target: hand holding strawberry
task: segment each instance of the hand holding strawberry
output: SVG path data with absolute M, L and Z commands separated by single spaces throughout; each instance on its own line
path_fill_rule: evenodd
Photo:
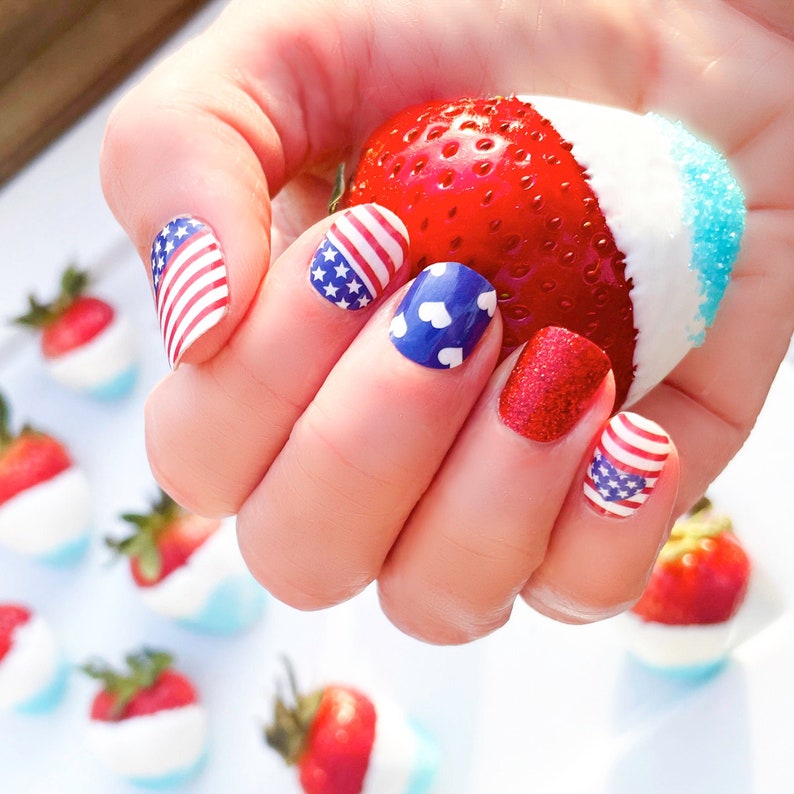
M 309 609 L 337 603 L 379 579 L 384 610 L 407 632 L 439 642 L 462 641 L 493 631 L 507 619 L 516 594 L 563 620 L 594 620 L 624 607 L 645 580 L 671 513 L 685 510 L 743 444 L 790 339 L 794 301 L 789 226 L 775 209 L 793 205 L 794 179 L 787 143 L 794 135 L 787 13 L 762 0 L 755 19 L 736 12 L 735 3 L 708 3 L 693 18 L 676 4 L 506 4 L 496 16 L 488 3 L 471 3 L 452 22 L 441 4 L 396 5 L 382 0 L 348 7 L 341 27 L 337 3 L 319 0 L 309 20 L 287 2 L 239 5 L 119 105 L 102 151 L 109 202 L 148 262 L 158 318 L 175 367 L 147 404 L 147 449 L 157 478 L 194 511 L 235 516 L 245 557 L 260 581 L 286 602 Z M 360 146 L 380 126 L 397 116 L 403 122 L 389 143 L 390 169 L 373 156 L 365 182 L 380 173 L 377 204 L 352 181 L 344 211 L 320 222 L 329 186 L 318 178 L 341 160 L 356 164 Z M 637 409 L 629 432 L 648 442 L 638 472 L 600 452 L 598 466 L 589 461 L 615 403 Z M 517 343 L 516 327 L 538 321 L 505 401 L 500 399 L 516 358 L 507 357 L 489 382 L 504 340 Z M 477 244 L 495 273 L 489 290 L 466 270 L 465 244 L 493 234 L 496 252 Z M 501 112 L 524 107 L 528 142 L 517 140 L 521 129 L 490 124 Z M 191 97 L 184 114 L 161 114 L 158 96 Z M 252 75 L 253 103 L 241 102 L 236 74 Z M 430 272 L 406 287 L 424 251 Z M 742 232 L 743 208 L 728 171 L 740 179 L 748 210 Z M 532 106 L 498 96 L 530 89 Z M 588 467 L 595 476 L 591 499 L 580 499 Z M 513 410 L 507 434 L 496 401 Z M 718 66 L 702 79 L 703 52 Z M 740 236 L 742 246 L 729 283 L 727 273 Z M 429 196 L 449 202 L 422 214 Z M 607 520 L 626 521 L 623 532 L 608 532 Z M 440 106 L 462 111 L 438 120 Z M 399 205 L 419 212 L 403 219 Z
M 16 319 L 16 323 L 39 331 L 41 352 L 48 369 L 54 379 L 72 389 L 101 399 L 116 399 L 127 395 L 136 383 L 138 369 L 137 353 L 133 329 L 128 320 L 119 314 L 107 301 L 86 293 L 91 281 L 87 273 L 71 266 L 62 275 L 59 295 L 51 303 L 42 303 L 33 295 L 29 296 L 29 310 Z
M 0 394 L 0 543 L 17 552 L 51 564 L 70 564 L 80 559 L 88 546 L 91 496 L 87 480 L 83 472 L 74 462 L 65 446 L 50 435 L 25 424 L 18 433 L 12 432 L 9 423 L 9 405 Z

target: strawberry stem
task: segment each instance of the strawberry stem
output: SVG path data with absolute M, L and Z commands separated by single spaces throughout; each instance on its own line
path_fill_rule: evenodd
M 104 690 L 113 698 L 111 716 L 115 721 L 121 718 L 127 706 L 138 693 L 154 686 L 161 674 L 173 665 L 173 656 L 167 652 L 144 648 L 140 651 L 126 655 L 125 660 L 127 671 L 119 672 L 100 660 L 90 661 L 78 668 L 87 675 L 101 682 Z
M 333 214 L 337 209 L 344 195 L 346 189 L 345 176 L 345 164 L 341 162 L 337 169 L 336 175 L 331 195 L 328 206 L 328 213 Z
M 283 662 L 286 669 L 292 704 L 288 704 L 281 696 L 276 697 L 273 722 L 264 729 L 265 740 L 270 747 L 278 752 L 289 766 L 295 765 L 305 752 L 308 735 L 322 699 L 323 691 L 319 690 L 304 696 L 299 691 L 293 667 L 288 659 L 284 657 Z
M 4 396 L 0 393 L 0 452 L 8 447 L 14 439 L 14 437 L 10 429 L 9 423 L 10 417 L 10 412 L 8 403 Z
M 51 303 L 42 303 L 32 294 L 28 296 L 28 312 L 13 319 L 15 323 L 23 326 L 35 328 L 42 328 L 52 323 L 71 306 L 75 299 L 83 293 L 91 281 L 87 271 L 81 270 L 70 264 L 61 276 L 59 296 Z
M 127 513 L 120 515 L 121 519 L 134 527 L 133 533 L 122 539 L 105 538 L 105 544 L 117 554 L 136 560 L 141 573 L 147 580 L 156 581 L 162 572 L 162 556 L 158 547 L 158 539 L 183 510 L 172 498 L 161 489 L 157 500 L 152 504 L 150 512 L 145 514 Z

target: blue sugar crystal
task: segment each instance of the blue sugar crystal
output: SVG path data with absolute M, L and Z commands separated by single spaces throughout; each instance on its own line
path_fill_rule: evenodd
M 690 266 L 697 271 L 701 286 L 702 298 L 699 310 L 706 327 L 711 325 L 730 279 L 732 268 L 739 251 L 745 225 L 746 211 L 743 191 L 730 171 L 725 157 L 708 144 L 692 135 L 679 123 L 672 123 L 651 113 L 670 142 L 671 154 L 678 166 L 684 190 L 684 220 L 691 232 L 692 261 Z M 704 334 L 700 333 L 692 342 L 697 345 L 702 343 Z

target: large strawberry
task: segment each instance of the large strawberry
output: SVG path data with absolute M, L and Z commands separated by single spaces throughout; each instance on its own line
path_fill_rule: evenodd
M 194 776 L 201 767 L 207 748 L 207 715 L 193 683 L 183 674 L 172 668 L 173 658 L 169 653 L 148 649 L 126 656 L 126 669 L 118 671 L 99 661 L 90 661 L 81 668 L 89 676 L 101 682 L 101 688 L 93 698 L 87 735 L 89 747 L 99 760 L 113 772 L 150 787 L 161 787 L 182 782 Z
M 126 395 L 133 388 L 138 372 L 136 347 L 131 326 L 105 299 L 86 294 L 90 281 L 87 273 L 70 266 L 62 275 L 59 295 L 51 303 L 41 303 L 32 294 L 28 299 L 28 311 L 16 319 L 17 324 L 40 330 L 40 348 L 49 371 L 56 380 L 71 388 L 97 397 L 111 399 Z
M 156 612 L 192 628 L 217 633 L 229 633 L 246 628 L 261 615 L 266 593 L 249 573 L 239 552 L 233 523 L 202 517 L 185 510 L 162 490 L 159 496 L 148 513 L 125 513 L 121 518 L 133 527 L 133 532 L 122 539 L 108 538 L 105 543 L 117 553 L 128 557 L 131 573 L 145 603 Z
M 81 557 L 88 544 L 90 509 L 90 491 L 85 475 L 74 463 L 65 446 L 50 435 L 25 424 L 16 435 L 10 430 L 8 404 L 0 394 L 0 542 L 15 551 L 52 563 L 72 563 Z
M 10 709 L 29 714 L 49 712 L 59 704 L 66 690 L 69 670 L 55 637 L 47 622 L 24 605 L 13 603 L 0 603 L 0 709 Z
M 297 767 L 301 786 L 305 794 L 403 794 L 418 794 L 428 789 L 433 779 L 436 765 L 435 749 L 426 737 L 415 730 L 396 706 L 388 701 L 374 700 L 356 688 L 342 685 L 328 685 L 305 696 L 298 691 L 293 674 L 289 668 L 292 703 L 287 703 L 280 697 L 276 699 L 273 723 L 265 729 L 266 742 L 290 764 Z
M 544 326 L 564 326 L 594 341 L 610 356 L 617 383 L 617 405 L 635 400 L 667 374 L 692 345 L 699 344 L 726 287 L 744 225 L 744 197 L 719 154 L 680 127 L 658 118 L 558 98 L 498 98 L 432 102 L 405 110 L 376 130 L 365 145 L 342 203 L 375 202 L 395 212 L 409 229 L 413 274 L 436 261 L 458 261 L 479 271 L 495 286 L 505 325 L 503 352 L 507 354 Z
M 691 514 L 675 523 L 669 539 L 660 552 L 645 591 L 629 614 L 634 629 L 631 646 L 635 654 L 653 666 L 674 669 L 710 668 L 721 662 L 730 646 L 733 621 L 747 594 L 752 568 L 748 555 L 732 529 L 732 523 L 727 516 L 715 512 L 710 502 L 704 499 Z

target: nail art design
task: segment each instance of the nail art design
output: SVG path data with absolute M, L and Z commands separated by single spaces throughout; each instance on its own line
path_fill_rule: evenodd
M 634 413 L 624 412 L 614 416 L 604 430 L 597 446 L 584 483 L 584 494 L 589 503 L 598 510 L 611 516 L 626 517 L 632 515 L 647 499 L 654 487 L 670 451 L 670 440 L 658 425 Z
M 342 309 L 353 310 L 364 308 L 381 295 L 394 275 L 405 263 L 408 252 L 408 233 L 402 221 L 391 211 L 373 204 L 366 204 L 351 208 L 340 215 L 328 231 L 312 260 L 310 271 L 310 282 L 320 295 Z
M 150 256 L 158 317 L 169 363 L 173 368 L 186 350 L 201 336 L 218 323 L 227 311 L 229 296 L 226 267 L 218 240 L 209 225 L 189 216 L 180 216 L 168 223 L 155 238 Z
M 450 369 L 463 363 L 475 347 L 495 313 L 497 302 L 495 290 L 484 277 L 464 265 L 454 262 L 442 262 L 431 265 L 418 275 L 402 300 L 390 325 L 390 338 L 399 351 L 408 358 L 426 367 L 441 369 Z
M 520 354 L 500 396 L 498 412 L 502 422 L 516 432 L 531 440 L 547 442 L 561 438 L 572 428 L 587 409 L 610 368 L 609 358 L 599 347 L 583 337 L 564 328 L 551 326 L 540 330 L 527 344 Z

